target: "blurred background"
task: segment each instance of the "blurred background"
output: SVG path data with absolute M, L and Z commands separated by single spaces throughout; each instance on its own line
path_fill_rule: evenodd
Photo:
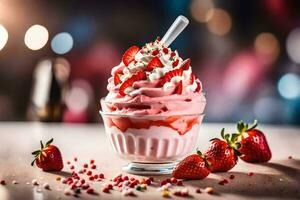
M 180 0 L 140 1 L 134 0 L 96 1 L 73 1 L 0 0 L 0 121 L 24 121 L 28 120 L 57 121 L 80 123 L 89 123 L 101 121 L 98 114 L 100 98 L 106 95 L 106 87 L 111 68 L 120 62 L 124 51 L 133 44 L 141 46 L 159 36 L 163 36 L 168 28 L 178 15 L 182 14 L 190 19 L 190 24 L 171 46 L 172 49 L 177 49 L 183 58 L 191 57 L 193 70 L 202 81 L 208 99 L 205 122 L 235 122 L 241 119 L 251 121 L 255 118 L 264 123 L 300 125 L 300 1 L 272 0 Z

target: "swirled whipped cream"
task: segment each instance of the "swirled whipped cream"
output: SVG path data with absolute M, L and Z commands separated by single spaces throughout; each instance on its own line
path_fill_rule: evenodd
M 107 88 L 110 93 L 102 100 L 111 105 L 106 109 L 102 107 L 104 111 L 114 112 L 126 114 L 130 113 L 135 114 L 156 114 L 180 111 L 178 113 L 193 111 L 193 112 L 202 113 L 205 106 L 205 98 L 202 89 L 202 85 L 200 81 L 192 72 L 192 68 L 190 65 L 190 59 L 183 60 L 179 55 L 177 51 L 173 51 L 169 48 L 165 48 L 158 37 L 154 42 L 151 42 L 140 48 L 136 46 L 130 47 L 123 56 L 121 63 L 113 68 L 111 74 L 113 76 L 108 79 L 108 84 Z M 197 104 L 201 103 L 203 105 L 193 109 L 192 103 Z M 175 103 L 172 108 L 167 106 Z M 180 102 L 181 106 L 175 106 L 179 104 Z

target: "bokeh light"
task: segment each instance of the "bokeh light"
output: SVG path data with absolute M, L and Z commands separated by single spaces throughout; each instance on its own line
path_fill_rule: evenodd
M 232 20 L 230 14 L 226 11 L 222 9 L 213 9 L 213 14 L 210 20 L 208 21 L 207 26 L 210 32 L 219 36 L 222 36 L 228 33 L 230 30 L 232 26 Z
M 190 8 L 191 14 L 194 19 L 199 22 L 202 23 L 209 21 L 212 17 L 214 12 L 214 5 L 212 1 L 210 0 L 193 0 L 193 1 Z
M 288 73 L 281 77 L 278 83 L 278 89 L 279 93 L 283 98 L 288 99 L 294 99 L 300 97 L 300 77 L 296 74 L 292 73 Z
M 74 41 L 72 35 L 66 32 L 63 32 L 58 34 L 52 39 L 51 43 L 51 47 L 54 52 L 61 55 L 67 53 L 72 49 Z
M 300 28 L 295 28 L 297 29 L 292 30 L 288 36 L 287 39 L 286 46 L 288 55 L 290 58 L 292 60 L 297 63 L 300 63 Z
M 8 39 L 8 33 L 4 26 L 0 24 L 0 50 L 2 50 L 6 44 Z
M 260 33 L 256 38 L 254 43 L 254 47 L 257 54 L 264 57 L 270 61 L 271 62 L 275 61 L 277 58 L 280 52 L 279 43 L 276 37 L 271 33 Z
M 49 36 L 48 30 L 44 27 L 40 25 L 37 24 L 30 27 L 26 32 L 25 36 L 24 41 L 27 47 L 32 50 L 38 50 L 45 46 L 48 40 Z

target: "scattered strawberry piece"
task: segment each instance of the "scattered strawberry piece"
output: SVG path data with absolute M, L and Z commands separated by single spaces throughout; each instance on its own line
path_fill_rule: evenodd
M 228 178 L 233 179 L 236 177 L 234 175 L 229 175 L 231 176 Z
M 36 165 L 44 171 L 61 171 L 63 167 L 63 162 L 61 154 L 59 150 L 56 146 L 51 144 L 53 141 L 53 137 L 52 139 L 48 141 L 45 145 L 45 147 L 41 140 L 40 142 L 41 146 L 41 150 L 39 150 L 32 152 L 32 156 L 33 154 L 35 157 L 35 158 L 31 164 L 33 166 L 35 162 L 36 164 Z
M 139 80 L 146 80 L 147 78 L 146 73 L 143 71 L 139 71 L 139 72 L 134 75 L 133 75 L 125 81 L 124 81 L 120 87 L 119 92 L 119 93 L 121 96 L 125 96 L 126 95 L 124 91 L 125 91 L 125 89 L 131 86 L 132 86 L 133 83 Z
M 170 82 L 173 77 L 178 76 L 182 76 L 183 72 L 183 71 L 180 67 L 179 69 L 175 69 L 166 73 L 160 80 L 161 81 L 157 84 L 160 86 L 163 86 L 165 83 Z
M 71 167 L 70 165 L 70 169 L 73 170 L 75 168 L 73 164 Z
M 6 181 L 5 180 L 1 180 L 0 183 L 2 185 L 6 185 Z
M 83 166 L 84 168 L 88 168 L 88 164 L 85 163 Z
M 153 51 L 152 54 L 154 56 L 158 55 L 159 54 L 159 50 L 157 49 Z
M 114 85 L 119 85 L 117 84 L 121 83 L 120 75 L 122 75 L 118 73 L 114 75 Z
M 205 160 L 203 158 L 203 154 L 202 156 L 201 152 L 197 152 L 197 154 L 194 154 L 187 157 L 177 164 L 174 169 L 173 172 L 172 176 L 178 179 L 203 179 L 208 176 L 210 172 L 206 165 L 207 165 Z
M 200 188 L 196 188 L 195 192 L 197 193 L 201 193 L 201 189 Z
M 243 122 L 244 121 L 239 121 L 237 125 L 237 128 L 239 132 L 237 137 L 236 138 L 236 145 L 240 146 L 237 151 L 241 154 L 240 158 L 245 161 L 247 162 L 256 163 L 266 162 L 270 160 L 272 156 L 272 154 L 265 136 L 260 130 L 256 129 L 257 125 L 257 121 L 255 120 L 252 126 L 253 127 L 248 128 L 249 125 Z
M 189 81 L 189 83 L 191 86 L 194 82 L 196 77 L 195 76 L 193 73 L 191 73 Z
M 175 67 L 178 65 L 179 61 L 178 59 L 176 60 L 173 62 L 172 61 L 172 66 Z
M 78 158 L 76 157 L 74 157 L 74 161 L 77 162 L 78 160 Z
M 126 66 L 127 66 L 133 61 L 135 56 L 138 52 L 140 49 L 140 48 L 136 46 L 133 46 L 129 48 L 124 54 L 122 58 L 122 60 L 125 65 Z
M 95 179 L 93 178 L 95 177 L 91 176 L 90 175 L 89 180 L 93 181 Z
M 86 192 L 89 194 L 94 194 L 94 192 L 93 188 L 88 188 Z
M 95 160 L 91 159 L 90 162 L 90 164 L 94 164 L 95 162 Z
M 288 159 L 292 159 L 293 157 L 292 156 L 288 156 Z
M 164 54 L 168 54 L 168 50 L 169 52 L 168 48 L 163 48 L 163 52 Z
M 178 181 L 177 184 L 177 186 L 183 186 L 183 182 L 182 181 Z
M 176 184 L 178 180 L 176 178 L 172 177 L 171 179 L 171 183 L 174 184 Z
M 91 169 L 96 169 L 96 165 L 92 164 L 94 165 L 91 165 Z
M 182 94 L 183 86 L 183 85 L 182 81 L 180 81 L 175 89 L 175 90 L 173 94 L 180 94 L 178 95 Z
M 72 163 L 69 161 L 67 161 L 67 165 L 70 165 Z
M 163 67 L 163 65 L 159 58 L 158 57 L 154 57 L 148 64 L 146 68 L 147 71 L 151 71 L 156 68 L 159 67 L 159 68 Z
M 252 176 L 255 174 L 253 172 L 249 172 L 247 175 L 251 177 Z
M 105 193 L 109 193 L 109 188 L 106 187 L 101 190 Z
M 93 175 L 92 174 L 92 171 L 88 171 L 87 174 L 89 176 Z
M 198 79 L 196 79 L 197 87 L 195 91 L 195 92 L 199 92 L 202 91 L 202 85 L 200 80 Z
M 170 56 L 173 57 L 177 54 L 175 52 L 171 52 Z
M 104 178 L 104 174 L 102 173 L 100 173 L 99 176 L 99 178 L 103 179 Z
M 161 40 L 160 36 L 157 36 L 156 40 L 158 41 L 162 41 Z
M 224 172 L 228 171 L 233 168 L 236 164 L 238 159 L 235 149 L 231 146 L 232 142 L 233 142 L 231 138 L 229 138 L 229 134 L 225 134 L 225 129 L 223 128 L 221 132 L 221 135 L 224 140 L 221 140 L 217 138 L 212 139 L 210 145 L 208 149 L 205 153 L 205 157 L 210 165 L 209 168 L 211 172 Z
M 184 70 L 188 70 L 190 66 L 191 62 L 191 59 L 189 58 L 184 61 L 183 62 L 181 65 L 181 68 Z

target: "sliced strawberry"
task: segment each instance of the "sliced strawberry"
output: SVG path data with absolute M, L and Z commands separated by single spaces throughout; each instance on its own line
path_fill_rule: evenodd
M 162 41 L 161 40 L 160 36 L 157 36 L 156 40 L 158 41 Z
M 163 65 L 159 58 L 158 57 L 154 57 L 148 64 L 146 69 L 147 71 L 151 71 L 155 68 L 159 67 L 159 68 L 163 67 Z
M 170 81 L 173 77 L 178 76 L 182 76 L 183 72 L 183 71 L 180 67 L 179 69 L 175 69 L 166 73 L 161 79 L 161 80 L 158 85 L 161 86 L 162 86 L 166 83 Z
M 124 54 L 122 58 L 122 60 L 126 67 L 127 66 L 128 66 L 130 62 L 132 62 L 133 61 L 135 56 L 138 52 L 140 49 L 140 48 L 136 46 L 133 46 L 129 48 Z
M 183 84 L 181 80 L 175 89 L 174 94 L 182 94 L 183 86 Z
M 172 63 L 172 66 L 175 67 L 178 65 L 179 61 L 178 59 L 176 60 Z
M 159 50 L 157 49 L 153 51 L 152 54 L 154 56 L 158 55 L 159 54 Z
M 124 93 L 125 89 L 133 85 L 133 83 L 139 80 L 146 80 L 147 78 L 146 73 L 144 71 L 140 71 L 134 75 L 133 74 L 130 78 L 123 82 L 119 89 L 119 94 L 123 96 L 127 95 Z
M 190 66 L 191 62 L 191 59 L 189 58 L 184 61 L 183 62 L 181 66 L 182 69 L 184 70 L 188 70 Z
M 120 74 L 118 72 L 114 77 L 114 84 L 117 85 L 121 82 L 120 78 Z
M 194 82 L 196 77 L 195 76 L 193 73 L 191 73 L 189 81 L 189 83 L 191 86 Z
M 195 91 L 196 92 L 198 92 L 202 90 L 202 85 L 200 80 L 198 79 L 196 80 L 197 86 L 197 87 Z

